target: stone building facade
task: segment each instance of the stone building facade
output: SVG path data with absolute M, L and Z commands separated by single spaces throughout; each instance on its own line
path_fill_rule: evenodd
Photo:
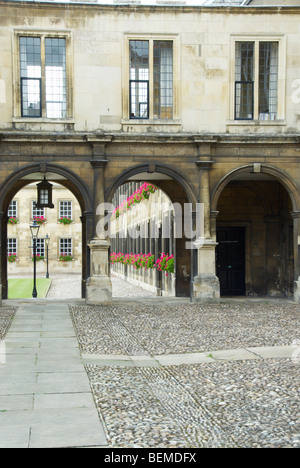
M 282 2 L 282 6 L 267 6 L 258 2 L 210 2 L 201 6 L 156 4 L 120 4 L 8 1 L 0 1 L 0 203 L 1 225 L 1 279 L 4 299 L 7 291 L 7 214 L 10 202 L 22 187 L 45 174 L 48 180 L 55 180 L 73 193 L 80 205 L 82 234 L 82 293 L 88 303 L 110 302 L 111 298 L 109 258 L 109 238 L 102 228 L 105 201 L 110 204 L 118 187 L 133 180 L 151 181 L 159 186 L 173 202 L 183 207 L 189 204 L 195 222 L 199 204 L 204 207 L 203 237 L 193 239 L 195 249 L 186 249 L 189 232 L 176 239 L 176 296 L 190 296 L 193 301 L 217 301 L 221 295 L 292 295 L 299 302 L 300 195 L 299 135 L 300 96 L 299 7 L 296 2 Z M 187 273 L 183 274 L 183 265 L 187 265 Z
M 19 191 L 9 205 L 8 215 L 7 238 L 8 276 L 24 276 L 32 273 L 32 261 L 33 253 L 30 226 L 35 217 L 40 226 L 37 242 L 37 273 L 41 276 L 47 274 L 47 244 L 45 240 L 46 236 L 50 237 L 48 248 L 48 272 L 50 277 L 55 274 L 81 273 L 81 256 L 82 252 L 81 235 L 80 208 L 76 198 L 72 193 L 64 187 L 53 183 L 53 199 L 54 209 L 47 208 L 37 209 L 36 205 L 37 189 L 35 184 L 29 184 Z

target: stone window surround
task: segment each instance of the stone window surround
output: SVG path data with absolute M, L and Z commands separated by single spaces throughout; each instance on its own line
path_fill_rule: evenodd
M 13 34 L 13 81 L 14 85 L 13 92 L 13 122 L 16 123 L 44 123 L 71 123 L 69 124 L 75 123 L 73 108 L 73 98 L 72 94 L 73 84 L 73 61 L 72 44 L 73 46 L 72 34 L 70 30 L 49 30 L 23 29 L 14 29 Z M 42 107 L 43 113 L 42 117 L 21 117 L 21 105 L 20 70 L 20 60 L 19 39 L 21 36 L 34 37 L 39 37 L 43 39 L 48 38 L 64 38 L 66 41 L 66 60 L 67 100 L 67 118 L 63 119 L 45 118 L 45 103 L 42 101 Z M 44 89 L 45 83 L 42 84 Z
M 286 36 L 279 34 L 277 35 L 250 34 L 246 35 L 231 35 L 230 54 L 230 69 L 229 92 L 229 118 L 227 121 L 227 125 L 232 126 L 255 126 L 259 125 L 270 126 L 282 126 L 286 125 L 285 116 L 285 107 L 286 65 Z M 258 83 L 259 61 L 259 55 L 258 51 L 260 42 L 278 42 L 278 99 L 277 120 L 263 121 L 265 120 L 259 120 L 258 109 Z M 235 46 L 236 42 L 254 42 L 255 46 L 255 54 L 254 71 L 255 75 L 254 90 L 254 120 L 234 120 L 235 108 Z
M 147 34 L 128 34 L 124 36 L 123 47 L 124 66 L 123 71 L 123 113 L 122 124 L 131 126 L 140 125 L 181 125 L 180 114 L 179 98 L 180 94 L 180 39 L 179 35 L 159 34 L 155 34 L 151 35 Z M 154 113 L 153 104 L 153 48 L 154 41 L 173 41 L 173 119 L 155 119 L 153 116 Z M 129 118 L 129 109 L 130 105 L 129 100 L 129 68 L 130 52 L 129 41 L 149 41 L 149 119 L 145 119 L 137 120 Z

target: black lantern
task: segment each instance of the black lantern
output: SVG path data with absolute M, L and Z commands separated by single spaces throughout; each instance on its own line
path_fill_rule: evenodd
M 46 180 L 46 177 L 44 177 L 44 180 L 38 184 L 37 185 L 37 189 L 38 193 L 36 207 L 39 208 L 54 208 L 54 206 L 52 202 L 52 189 L 53 185 Z

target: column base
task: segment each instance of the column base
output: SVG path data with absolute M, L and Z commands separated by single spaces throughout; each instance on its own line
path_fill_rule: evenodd
M 108 268 L 109 262 L 109 241 L 105 239 L 94 238 L 89 245 L 91 256 L 91 275 L 88 279 L 86 285 L 86 304 L 91 305 L 101 305 L 105 304 L 107 305 L 112 303 L 112 286 Z
M 86 285 L 86 305 L 108 305 L 112 304 L 112 286 L 110 278 L 106 276 L 93 276 L 88 279 Z
M 220 303 L 220 285 L 218 277 L 212 274 L 202 274 L 194 277 L 193 284 L 192 303 Z
M 296 280 L 294 283 L 294 302 L 300 304 L 300 276 L 297 282 Z

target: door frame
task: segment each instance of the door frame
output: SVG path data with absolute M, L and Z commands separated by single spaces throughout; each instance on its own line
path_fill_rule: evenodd
M 231 228 L 236 227 L 241 227 L 245 228 L 245 296 L 248 296 L 251 292 L 253 283 L 252 279 L 251 254 L 251 247 L 252 227 L 252 223 L 250 222 L 221 221 L 219 223 L 217 220 L 216 231 L 216 236 L 218 228 L 222 228 L 227 227 Z M 217 261 L 216 263 L 216 271 L 217 269 Z

